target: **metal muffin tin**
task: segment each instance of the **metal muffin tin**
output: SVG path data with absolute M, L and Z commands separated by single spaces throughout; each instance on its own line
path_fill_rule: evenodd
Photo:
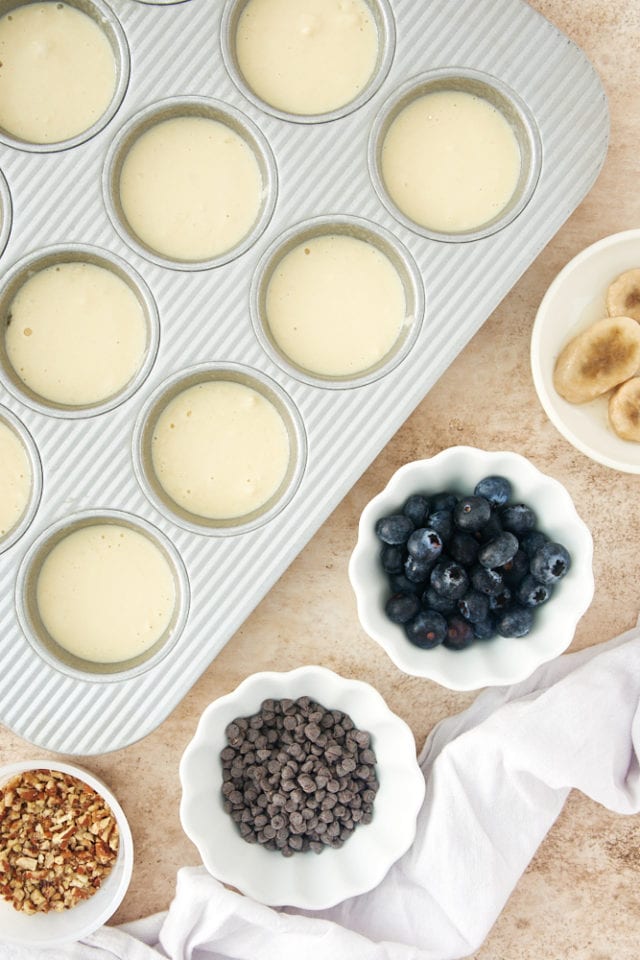
M 0 283 L 15 262 L 52 245 L 88 244 L 129 263 L 148 286 L 159 313 L 159 346 L 152 366 L 135 391 L 105 412 L 77 417 L 55 415 L 30 405 L 6 383 L 0 386 L 0 403 L 17 417 L 33 438 L 44 476 L 42 496 L 29 528 L 0 557 L 0 720 L 24 738 L 52 751 L 88 755 L 124 747 L 152 731 L 171 711 L 589 190 L 605 158 L 608 135 L 608 107 L 599 79 L 580 50 L 522 0 L 393 0 L 389 66 L 361 103 L 337 118 L 293 119 L 275 115 L 244 94 L 225 64 L 228 40 L 222 35 L 231 7 L 209 0 L 163 5 L 112 0 L 131 54 L 130 78 L 123 102 L 111 120 L 82 143 L 35 149 L 0 141 L 0 162 L 13 202 L 13 225 L 0 264 Z M 17 611 L 18 570 L 29 548 L 47 531 L 80 514 L 102 515 L 117 510 L 158 529 L 172 543 L 185 568 L 190 604 L 185 626 L 162 660 L 130 679 L 79 679 L 43 660 L 23 633 Z M 255 242 L 228 262 L 190 267 L 155 263 L 114 228 L 103 192 L 110 148 L 129 120 L 165 101 L 183 97 L 204 99 L 234 112 L 262 134 L 274 159 L 278 185 L 273 210 Z M 386 230 L 419 270 L 426 309 L 405 354 L 370 378 L 331 389 L 285 367 L 257 336 L 252 321 L 251 292 L 258 266 L 269 249 L 297 226 L 322 217 Z M 442 70 L 464 86 L 469 70 L 513 95 L 526 106 L 542 162 L 533 193 L 513 218 L 487 237 L 436 239 L 424 236 L 394 215 L 377 193 L 370 143 L 388 102 L 412 80 Z M 150 495 L 139 456 L 140 422 L 161 385 L 202 364 L 238 365 L 262 382 L 272 382 L 301 417 L 291 497 L 258 525 L 202 534 L 172 515 Z

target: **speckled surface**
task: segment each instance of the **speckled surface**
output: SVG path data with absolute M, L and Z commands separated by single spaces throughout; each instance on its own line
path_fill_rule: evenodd
M 198 862 L 197 852 L 183 834 L 178 820 L 179 788 L 177 772 L 180 757 L 206 704 L 258 669 L 289 669 L 312 661 L 375 684 L 394 710 L 409 722 L 419 744 L 437 721 L 468 706 L 475 694 L 449 692 L 428 681 L 403 676 L 359 627 L 346 572 L 361 509 L 402 463 L 459 443 L 518 451 L 565 484 L 594 536 L 595 596 L 591 607 L 579 624 L 571 650 L 589 646 L 632 627 L 640 610 L 638 579 L 640 514 L 635 506 L 640 478 L 612 472 L 577 453 L 548 422 L 536 398 L 529 370 L 529 339 L 535 311 L 549 283 L 565 263 L 586 246 L 605 235 L 640 226 L 639 156 L 640 128 L 640 76 L 633 51 L 640 49 L 640 6 L 636 0 L 536 0 L 531 4 L 581 46 L 600 74 L 611 104 L 611 145 L 603 171 L 590 194 L 433 389 L 165 723 L 140 743 L 107 756 L 87 758 L 85 765 L 106 780 L 118 796 L 130 820 L 137 850 L 132 887 L 112 922 L 130 920 L 167 907 L 173 893 L 176 868 Z M 637 893 L 640 870 L 640 820 L 612 814 L 578 793 L 573 793 L 474 960 L 637 960 L 640 937 L 640 910 Z M 0 728 L 0 761 L 43 757 L 43 751 Z

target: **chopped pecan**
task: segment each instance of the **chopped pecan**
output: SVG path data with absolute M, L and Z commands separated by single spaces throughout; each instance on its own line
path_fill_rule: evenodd
M 48 770 L 25 771 L 0 789 L 0 895 L 20 911 L 29 914 L 68 909 L 95 893 L 111 870 L 117 858 L 119 835 L 115 817 L 103 798 L 84 782 L 66 773 Z

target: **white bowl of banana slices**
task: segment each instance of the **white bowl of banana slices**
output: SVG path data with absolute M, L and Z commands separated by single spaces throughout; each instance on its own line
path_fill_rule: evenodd
M 531 346 L 531 364 L 534 383 L 542 406 L 555 427 L 574 447 L 595 461 L 613 469 L 634 474 L 640 473 L 640 232 L 639 228 L 611 235 L 585 249 L 566 265 L 549 287 L 539 307 L 533 328 Z

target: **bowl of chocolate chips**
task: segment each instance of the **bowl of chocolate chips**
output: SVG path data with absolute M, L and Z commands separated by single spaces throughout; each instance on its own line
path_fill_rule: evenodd
M 205 867 L 215 878 L 266 904 L 320 910 L 372 889 L 412 844 L 425 790 L 424 778 L 417 761 L 415 740 L 409 726 L 389 709 L 381 695 L 367 683 L 342 677 L 323 667 L 306 666 L 287 672 L 262 672 L 247 677 L 235 691 L 214 701 L 205 710 L 179 764 L 182 793 L 180 812 L 183 829 L 197 847 Z
M 365 507 L 360 518 L 357 541 L 348 566 L 361 626 L 404 673 L 433 680 L 455 691 L 514 683 L 527 678 L 536 668 L 564 651 L 571 644 L 578 621 L 590 604 L 594 590 L 591 535 L 564 486 L 518 453 L 457 446 L 399 468 L 386 485 Z

